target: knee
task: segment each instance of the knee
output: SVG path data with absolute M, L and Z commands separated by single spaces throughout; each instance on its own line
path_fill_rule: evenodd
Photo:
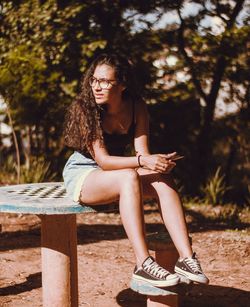
M 135 184 L 140 182 L 140 178 L 139 175 L 136 170 L 132 169 L 124 169 L 126 170 L 122 170 L 120 178 L 122 183 L 125 184 L 123 183 Z

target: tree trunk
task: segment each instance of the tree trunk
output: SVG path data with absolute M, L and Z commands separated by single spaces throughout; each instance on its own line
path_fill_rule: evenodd
M 218 56 L 212 78 L 211 88 L 209 93 L 207 96 L 201 87 L 201 84 L 196 75 L 193 62 L 191 58 L 189 58 L 185 50 L 184 33 L 184 28 L 185 24 L 183 20 L 182 21 L 179 33 L 179 46 L 182 53 L 187 63 L 191 70 L 192 79 L 195 87 L 201 98 L 205 100 L 206 105 L 199 135 L 197 141 L 197 152 L 198 156 L 197 163 L 198 170 L 197 175 L 198 184 L 204 183 L 208 175 L 210 169 L 211 163 L 212 149 L 213 141 L 212 137 L 213 129 L 212 125 L 213 123 L 216 104 L 221 84 L 227 65 L 229 65 L 231 59 L 226 59 L 227 50 L 230 46 L 226 32 L 230 31 L 234 25 L 237 17 L 241 10 L 244 2 L 244 0 L 241 0 L 236 3 L 226 27 L 224 34 L 219 47 L 218 48 Z M 179 14 L 181 19 L 180 12 Z

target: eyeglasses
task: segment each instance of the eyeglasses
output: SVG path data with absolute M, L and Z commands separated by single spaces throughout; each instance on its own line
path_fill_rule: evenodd
M 98 84 L 101 89 L 109 89 L 114 85 L 116 84 L 113 83 L 111 83 L 117 80 L 110 80 L 102 78 L 103 79 L 98 79 L 93 76 L 91 78 L 90 76 L 89 83 L 91 87 L 95 87 Z

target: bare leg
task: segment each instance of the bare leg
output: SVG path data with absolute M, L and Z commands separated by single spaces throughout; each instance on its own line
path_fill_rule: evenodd
M 177 192 L 176 193 L 175 185 L 170 175 L 163 175 L 159 173 L 141 168 L 137 170 L 140 176 L 143 187 L 143 195 L 158 198 L 161 212 L 163 220 L 170 235 L 178 251 L 181 258 L 188 257 L 192 257 L 192 249 L 189 241 L 186 223 L 181 202 Z
M 133 248 L 136 258 L 137 265 L 141 265 L 144 260 L 149 256 L 149 254 L 145 240 L 145 233 L 144 218 L 142 208 L 141 185 L 138 173 L 132 169 L 125 169 L 123 170 L 106 171 L 100 170 L 94 171 L 87 176 L 82 187 L 80 200 L 84 203 L 93 205 L 111 202 L 119 199 L 120 212 L 124 227 Z

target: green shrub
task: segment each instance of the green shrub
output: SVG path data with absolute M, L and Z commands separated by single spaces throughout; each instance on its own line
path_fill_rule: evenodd
M 33 157 L 35 156 L 29 158 L 29 163 L 22 164 L 20 170 L 20 183 L 35 183 L 47 181 L 53 181 L 57 174 L 50 172 L 50 162 L 45 161 L 44 157 Z M 12 156 L 9 156 L 6 160 L 1 167 L 0 180 L 0 184 L 17 184 L 17 166 Z
M 50 172 L 50 162 L 46 162 L 43 157 L 31 157 L 29 162 L 30 163 L 25 165 L 25 164 L 21 166 L 20 177 L 20 183 L 35 183 L 47 181 L 52 181 L 55 177 L 56 174 Z
M 226 187 L 225 179 L 225 175 L 221 173 L 221 167 L 218 167 L 214 175 L 209 178 L 207 182 L 201 189 L 201 190 L 204 195 L 204 201 L 213 205 L 222 204 L 224 200 L 225 193 L 232 188 L 227 186 Z
M 17 174 L 15 166 L 16 165 L 14 160 L 12 156 L 9 156 L 0 166 L 1 169 L 0 174 L 0 184 L 12 184 L 17 183 Z

